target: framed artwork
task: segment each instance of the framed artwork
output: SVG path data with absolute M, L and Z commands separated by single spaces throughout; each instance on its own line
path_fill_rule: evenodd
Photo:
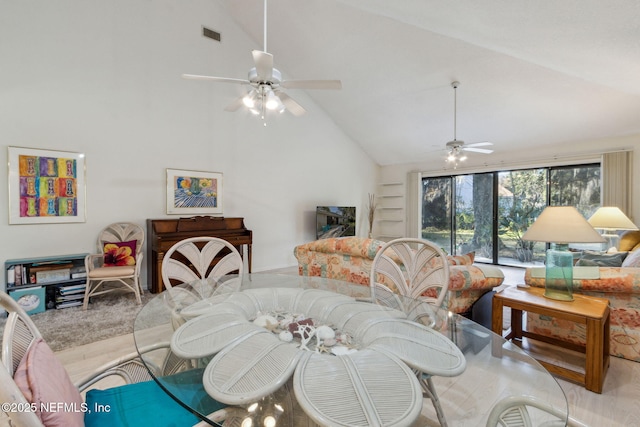
M 8 147 L 9 224 L 64 223 L 86 222 L 85 195 L 85 156 L 81 153 L 14 147 Z
M 167 169 L 167 214 L 223 214 L 222 179 L 222 173 L 183 170 L 173 169 Z

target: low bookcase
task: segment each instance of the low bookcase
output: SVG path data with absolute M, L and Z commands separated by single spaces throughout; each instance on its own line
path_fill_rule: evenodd
M 6 290 L 9 295 L 25 306 L 29 314 L 33 314 L 46 310 L 44 309 L 64 308 L 81 305 L 83 300 L 86 282 L 86 273 L 84 261 L 87 254 L 79 254 L 7 260 L 4 265 Z

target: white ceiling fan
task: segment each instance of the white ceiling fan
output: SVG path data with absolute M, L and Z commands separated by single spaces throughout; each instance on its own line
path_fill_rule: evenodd
M 458 162 L 466 160 L 465 152 L 474 152 L 486 154 L 494 153 L 492 149 L 477 148 L 481 147 L 494 145 L 490 142 L 481 142 L 466 144 L 461 140 L 457 140 L 456 135 L 457 113 L 457 89 L 460 85 L 460 82 L 456 81 L 450 83 L 454 90 L 454 139 L 446 143 L 447 151 L 448 149 L 447 161 L 453 163 L 457 166 Z
M 244 104 L 254 114 L 261 114 L 263 121 L 268 110 L 276 111 L 281 113 L 286 110 L 298 117 L 306 112 L 304 108 L 285 93 L 282 89 L 330 89 L 337 90 L 342 88 L 341 80 L 282 80 L 282 75 L 280 71 L 273 67 L 273 55 L 267 52 L 267 0 L 264 0 L 264 50 L 252 50 L 253 61 L 255 66 L 248 71 L 248 79 L 241 79 L 209 76 L 186 74 L 181 76 L 188 79 L 205 80 L 228 83 L 242 84 L 251 86 L 250 92 L 239 98 L 226 107 L 225 111 L 235 112 Z

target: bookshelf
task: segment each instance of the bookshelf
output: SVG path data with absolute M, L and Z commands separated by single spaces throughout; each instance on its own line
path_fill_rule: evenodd
M 405 186 L 404 182 L 384 182 L 379 184 L 379 189 L 377 197 L 379 202 L 377 209 L 376 219 L 378 232 L 376 238 L 387 241 L 404 236 L 405 232 L 404 228 L 405 218 Z
M 86 281 L 85 258 L 88 254 L 79 254 L 7 260 L 4 265 L 6 292 L 20 303 L 30 315 L 49 309 L 58 309 L 81 305 L 84 297 Z

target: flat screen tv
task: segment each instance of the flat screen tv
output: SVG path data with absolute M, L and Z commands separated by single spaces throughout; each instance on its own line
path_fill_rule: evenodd
M 355 236 L 356 227 L 356 207 L 330 206 L 318 206 L 316 209 L 316 238 L 321 239 L 346 236 Z

